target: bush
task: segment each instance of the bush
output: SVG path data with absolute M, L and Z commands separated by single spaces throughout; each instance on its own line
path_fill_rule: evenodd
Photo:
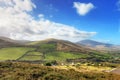
M 48 67 L 51 66 L 51 63 L 47 63 L 45 64 L 50 66 L 45 67 L 47 66 L 42 66 L 39 64 L 33 64 L 18 62 L 11 63 L 7 62 L 9 63 L 4 62 L 0 62 L 0 66 L 3 66 L 1 67 L 0 68 L 0 80 L 118 80 L 120 79 L 120 75 L 113 74 L 107 73 L 102 73 L 104 72 L 99 73 L 90 71 L 92 72 L 80 72 L 76 71 L 73 69 L 67 69 L 69 70 L 55 68 L 53 67 Z
M 56 60 L 53 61 L 45 63 L 45 67 L 46 66 L 58 65 L 58 64 Z
M 50 73 L 46 75 L 43 77 L 43 80 L 68 80 L 68 79 L 64 77 L 65 76 L 57 73 Z
M 45 63 L 45 66 L 51 66 L 53 65 L 49 62 Z

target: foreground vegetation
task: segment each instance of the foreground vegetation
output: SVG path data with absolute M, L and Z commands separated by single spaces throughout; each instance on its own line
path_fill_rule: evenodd
M 93 70 L 86 72 L 82 71 L 82 72 L 77 70 L 73 68 L 71 68 L 68 66 L 67 65 L 67 69 L 54 67 L 52 66 L 43 66 L 40 64 L 32 64 L 28 63 L 14 62 L 0 62 L 0 80 L 118 80 L 120 79 L 120 75 L 109 73 L 104 72 L 92 71 Z M 82 67 L 81 69 L 83 69 Z

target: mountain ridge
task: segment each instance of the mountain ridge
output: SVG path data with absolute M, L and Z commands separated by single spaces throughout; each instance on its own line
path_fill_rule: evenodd
M 107 47 L 113 46 L 113 44 L 101 42 L 93 40 L 87 39 L 85 40 L 80 41 L 76 42 L 79 43 L 83 45 L 86 45 L 94 47 L 97 45 L 105 45 Z
M 30 42 L 29 45 L 39 45 L 44 43 L 45 44 L 56 44 L 57 50 L 59 50 L 62 51 L 60 50 L 65 51 L 73 51 L 80 52 L 78 51 L 86 53 L 90 52 L 90 49 L 86 47 L 79 45 L 76 44 L 69 41 L 57 39 L 51 38 L 49 39 L 42 40 L 40 41 L 35 41 L 34 43 L 34 40 L 31 44 Z
M 82 45 L 94 50 L 105 51 L 118 52 L 120 51 L 120 45 L 111 44 L 109 43 L 105 43 L 93 40 L 91 40 L 87 39 L 87 40 L 78 41 L 77 44 Z

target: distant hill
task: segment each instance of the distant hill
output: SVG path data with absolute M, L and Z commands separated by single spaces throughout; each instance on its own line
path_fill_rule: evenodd
M 87 39 L 87 40 L 78 41 L 77 44 L 79 44 L 87 47 L 91 49 L 98 50 L 103 51 L 101 50 L 106 51 L 118 51 L 116 52 L 120 51 L 120 46 L 118 45 L 111 44 L 109 43 L 105 43 L 97 41 Z
M 23 40 L 24 41 L 20 40 L 15 40 L 5 37 L 0 36 L 0 48 L 7 47 L 15 46 L 24 45 L 28 43 L 29 42 L 31 41 L 27 41 Z
M 110 47 L 114 45 L 112 44 L 104 43 L 92 40 L 86 39 L 88 40 L 83 40 L 76 43 L 87 46 L 95 47 L 99 45 L 102 45 L 106 47 Z
M 4 37 L 0 37 L 0 49 L 2 47 L 6 47 L 18 45 L 18 44 L 14 42 L 15 41 L 9 38 Z

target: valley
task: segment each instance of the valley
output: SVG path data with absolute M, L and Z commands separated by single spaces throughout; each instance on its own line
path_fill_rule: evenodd
M 28 42 L 25 44 L 17 44 L 16 42 L 16 45 L 6 46 L 7 47 L 2 46 L 0 47 L 4 47 L 0 49 L 0 60 L 10 60 L 27 61 L 50 61 L 55 60 L 59 62 L 59 61 L 62 62 L 67 62 L 65 61 L 70 62 L 105 62 L 118 63 L 120 62 L 120 58 L 119 53 L 110 53 L 102 52 L 95 50 L 92 49 L 85 46 L 76 44 L 68 41 L 53 39 L 49 39 L 41 41 Z M 7 43 L 4 44 L 6 45 L 9 41 L 6 40 Z M 14 42 L 13 44 L 15 44 Z
M 0 79 L 2 80 L 6 79 L 5 80 L 13 79 L 13 80 L 17 79 L 18 80 L 22 80 L 20 79 L 26 80 L 30 78 L 33 78 L 33 80 L 37 80 L 37 78 L 45 80 L 47 80 L 47 78 L 51 79 L 55 78 L 58 80 L 62 77 L 64 78 L 61 80 L 76 80 L 78 75 L 78 79 L 85 80 L 104 80 L 108 79 L 116 80 L 118 79 L 120 74 L 117 72 L 119 72 L 120 64 L 120 56 L 119 52 L 117 53 L 112 53 L 102 52 L 98 50 L 95 50 L 85 46 L 79 44 L 73 43 L 69 41 L 54 39 L 49 39 L 41 41 L 34 41 L 24 42 L 24 44 L 17 41 L 17 43 L 11 40 L 11 41 L 4 39 L 5 40 L 1 39 L 3 40 L 0 42 L 4 44 L 0 45 L 0 71 L 3 73 L 0 73 Z M 12 73 L 11 70 L 15 71 L 15 73 Z M 56 74 L 51 74 L 51 71 L 55 73 Z M 27 69 L 25 68 L 29 66 L 29 70 Z M 43 71 L 40 69 L 46 69 Z M 46 74 L 44 74 L 42 76 L 42 72 Z M 70 76 L 67 75 L 74 75 L 70 77 Z M 110 78 L 107 76 L 109 76 L 112 75 Z M 8 44 L 11 42 L 11 43 L 9 46 Z M 7 68 L 8 70 L 6 74 L 6 72 Z M 49 77 L 52 75 L 54 77 Z M 25 71 L 25 72 L 24 73 L 23 68 Z M 29 71 L 29 73 L 26 72 L 27 71 Z M 67 73 L 64 72 L 68 71 L 67 72 Z M 1 46 L 4 45 L 6 46 Z M 51 70 L 50 72 L 48 71 Z M 12 76 L 15 75 L 17 76 Z M 19 76 L 22 75 L 24 76 Z M 104 73 L 104 77 L 103 75 Z
M 120 0 L 0 0 L 0 80 L 120 80 Z

